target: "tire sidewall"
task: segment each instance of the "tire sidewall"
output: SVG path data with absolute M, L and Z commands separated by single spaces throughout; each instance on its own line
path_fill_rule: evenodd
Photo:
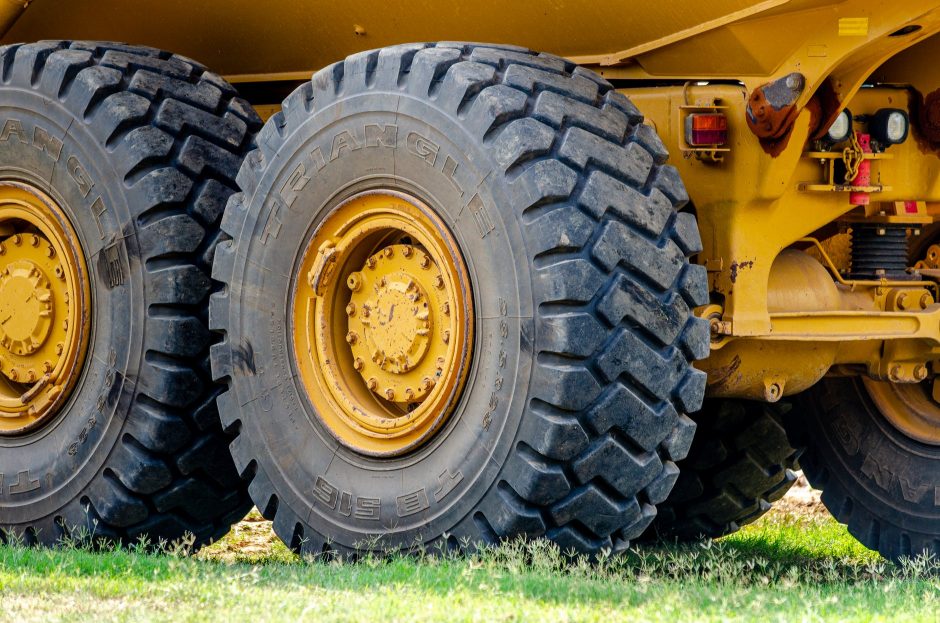
M 142 353 L 143 280 L 139 261 L 129 261 L 135 256 L 135 230 L 120 174 L 111 166 L 111 156 L 83 122 L 61 104 L 31 89 L 0 86 L 0 129 L 12 130 L 16 121 L 23 130 L 0 134 L 0 180 L 24 181 L 47 193 L 65 212 L 81 243 L 90 282 L 90 337 L 81 375 L 68 401 L 48 424 L 24 436 L 0 438 L 0 504 L 4 525 L 28 524 L 57 513 L 78 497 L 101 470 L 116 443 L 131 404 Z M 62 142 L 61 151 L 42 149 L 35 139 L 37 128 Z M 109 259 L 119 275 L 117 279 L 109 275 Z M 70 523 L 86 523 L 81 517 L 66 517 Z
M 871 514 L 904 530 L 927 535 L 940 535 L 940 456 L 940 447 L 927 445 L 913 440 L 894 428 L 880 412 L 860 381 L 839 380 L 840 389 L 834 396 L 841 396 L 842 408 L 834 409 L 820 417 L 809 418 L 810 444 L 817 447 L 821 466 L 842 483 L 843 489 L 854 501 L 867 509 Z
M 246 376 L 234 385 L 242 414 L 243 436 L 264 447 L 254 453 L 278 495 L 308 526 L 321 526 L 335 543 L 353 548 L 366 537 L 380 532 L 395 545 L 435 539 L 467 517 L 497 478 L 519 426 L 532 370 L 531 277 L 510 186 L 479 142 L 458 121 L 440 111 L 431 102 L 396 93 L 351 93 L 310 115 L 280 144 L 253 194 L 246 199 L 248 215 L 241 239 L 249 246 L 237 252 L 234 287 L 235 348 L 253 353 L 253 374 L 240 365 L 234 374 Z M 334 206 L 352 194 L 389 185 L 424 200 L 441 217 L 457 241 L 470 275 L 475 317 L 472 365 L 459 404 L 444 427 L 425 446 L 406 456 L 390 460 L 371 460 L 341 446 L 320 422 L 302 384 L 294 358 L 290 327 L 292 280 L 280 273 L 296 274 L 303 252 L 316 228 Z M 398 126 L 394 146 L 368 144 L 365 125 Z M 313 178 L 295 198 L 282 192 L 301 161 Z M 477 194 L 483 208 L 482 215 L 466 207 Z M 322 157 L 322 169 L 317 169 L 316 149 Z M 456 164 L 452 178 L 444 173 Z

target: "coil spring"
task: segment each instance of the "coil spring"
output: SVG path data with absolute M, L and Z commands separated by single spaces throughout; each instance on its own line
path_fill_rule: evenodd
M 908 245 L 907 226 L 903 224 L 853 224 L 851 234 L 851 257 L 850 278 L 867 280 L 880 279 L 900 280 L 913 278 L 908 272 Z

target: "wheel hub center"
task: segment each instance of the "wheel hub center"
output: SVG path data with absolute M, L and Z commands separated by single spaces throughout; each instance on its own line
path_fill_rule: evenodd
M 436 374 L 429 376 L 426 361 L 429 357 L 443 356 L 448 338 L 438 335 L 440 344 L 435 345 L 435 314 L 450 313 L 450 294 L 439 269 L 426 253 L 409 245 L 400 244 L 387 246 L 367 259 L 361 272 L 353 272 L 346 282 L 352 293 L 346 312 L 350 319 L 347 340 L 355 360 L 355 366 L 371 391 L 386 400 L 394 402 L 412 402 L 422 400 L 434 386 Z
M 37 264 L 29 260 L 20 260 L 6 265 L 0 272 L 0 345 L 8 351 L 21 356 L 35 354 L 46 341 L 51 331 L 53 311 L 52 296 L 49 279 Z
M 398 272 L 381 280 L 375 289 L 375 296 L 362 303 L 362 320 L 365 343 L 371 352 L 371 359 L 384 371 L 395 374 L 405 373 L 414 369 L 428 351 L 431 322 L 430 311 L 424 306 L 427 301 L 427 293 L 410 274 Z

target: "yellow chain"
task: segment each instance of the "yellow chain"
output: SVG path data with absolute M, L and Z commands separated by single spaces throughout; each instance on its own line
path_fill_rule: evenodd
M 845 182 L 850 185 L 856 178 L 858 174 L 860 165 L 864 159 L 864 152 L 857 138 L 857 133 L 851 132 L 851 144 L 843 150 L 843 160 L 846 167 Z

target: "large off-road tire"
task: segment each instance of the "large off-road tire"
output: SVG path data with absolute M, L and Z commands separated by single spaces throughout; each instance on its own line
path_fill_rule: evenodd
M 358 54 L 323 70 L 291 95 L 258 136 L 259 151 L 247 158 L 238 179 L 244 193 L 230 200 L 222 227 L 234 240 L 219 245 L 213 275 L 229 287 L 211 298 L 210 327 L 226 332 L 225 342 L 212 348 L 213 373 L 231 387 L 219 400 L 224 423 L 237 435 L 231 449 L 255 502 L 287 544 L 305 552 L 351 549 L 376 534 L 382 547 L 437 543 L 456 547 L 518 536 L 546 536 L 566 548 L 587 552 L 624 544 L 646 528 L 679 474 L 674 462 L 686 456 L 695 425 L 681 413 L 700 407 L 705 377 L 688 363 L 709 353 L 708 327 L 689 310 L 707 301 L 706 272 L 686 259 L 701 249 L 694 216 L 676 211 L 688 198 L 660 140 L 634 106 L 602 79 L 559 58 L 520 49 L 464 44 L 400 46 Z M 356 439 L 334 433 L 322 406 L 333 387 L 307 389 L 302 378 L 337 365 L 347 344 L 335 339 L 336 358 L 314 360 L 296 343 L 308 329 L 292 292 L 320 282 L 321 270 L 299 271 L 304 248 L 333 225 L 330 215 L 357 201 L 402 202 L 398 190 L 414 204 L 427 206 L 450 233 L 467 270 L 474 321 L 471 362 L 454 412 L 430 439 L 395 456 L 376 457 L 354 449 Z M 335 263 L 331 279 L 359 288 L 358 277 L 347 282 L 337 245 L 320 247 L 318 256 Z M 316 331 L 345 335 L 347 296 L 336 301 L 340 314 Z
M 790 405 L 726 399 L 705 400 L 702 410 L 688 415 L 698 425 L 689 455 L 677 464 L 680 470 L 678 481 L 666 501 L 660 505 L 658 515 L 650 530 L 650 536 L 681 539 L 716 538 L 729 534 L 754 521 L 770 510 L 772 504 L 783 496 L 797 479 L 799 451 L 791 446 L 782 422 Z
M 250 508 L 249 498 L 227 451 L 230 437 L 221 430 L 215 399 L 219 390 L 210 377 L 207 360 L 212 337 L 207 327 L 211 264 L 219 234 L 218 224 L 244 155 L 251 147 L 261 120 L 228 84 L 193 61 L 153 49 L 94 42 L 45 42 L 0 47 L 0 182 L 14 181 L 51 198 L 74 230 L 74 263 L 87 265 L 87 304 L 88 345 L 83 367 L 67 402 L 45 423 L 20 435 L 0 435 L 0 527 L 28 541 L 51 545 L 66 534 L 132 540 L 146 533 L 152 539 L 175 539 L 191 532 L 197 545 L 219 537 Z
M 940 443 L 920 440 L 898 428 L 885 414 L 873 398 L 872 389 L 884 397 L 892 396 L 891 385 L 852 378 L 825 379 L 800 396 L 799 406 L 784 421 L 793 443 L 805 447 L 799 462 L 810 484 L 822 492 L 822 502 L 840 523 L 847 524 L 849 532 L 867 547 L 874 549 L 890 560 L 927 553 L 940 557 Z M 931 388 L 913 385 L 899 388 L 905 392 L 922 390 L 926 402 Z M 934 438 L 940 433 L 940 429 L 933 428 Z

